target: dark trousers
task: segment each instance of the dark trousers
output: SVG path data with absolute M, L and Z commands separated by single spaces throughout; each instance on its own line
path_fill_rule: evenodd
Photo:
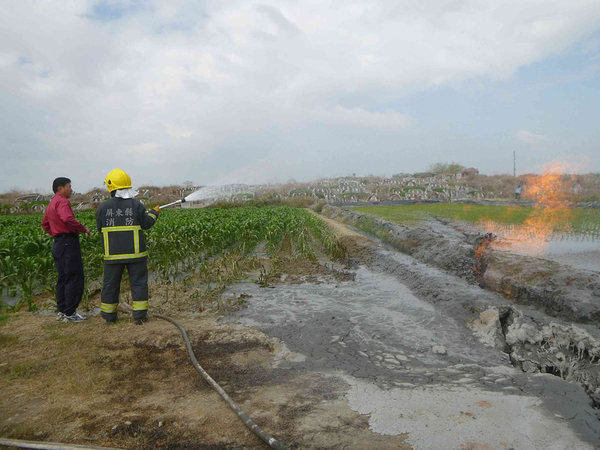
M 59 312 L 61 312 L 67 315 L 71 315 L 75 312 L 81 301 L 84 289 L 84 271 L 78 234 L 64 234 L 55 237 L 52 252 L 58 274 L 58 278 L 56 286 L 56 299 Z
M 126 266 L 129 276 L 130 284 L 133 302 L 133 317 L 136 319 L 143 319 L 147 317 L 148 301 L 148 277 L 147 262 L 145 258 L 142 261 L 126 263 L 105 263 L 104 268 L 104 277 L 101 298 L 102 317 L 108 321 L 117 321 L 117 308 L 119 301 L 120 288 L 123 272 Z

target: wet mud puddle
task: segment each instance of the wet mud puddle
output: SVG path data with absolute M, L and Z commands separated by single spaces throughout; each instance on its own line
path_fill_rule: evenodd
M 523 242 L 516 239 L 506 239 L 502 242 L 507 245 L 499 250 L 526 256 L 531 256 L 546 259 L 581 269 L 593 271 L 600 271 L 600 239 L 594 239 L 584 236 L 575 236 L 567 238 L 561 237 L 551 238 L 544 241 L 536 247 L 532 247 L 528 242 Z
M 334 374 L 344 378 L 350 386 L 347 396 L 350 407 L 362 414 L 371 414 L 370 428 L 377 433 L 394 435 L 408 433 L 407 441 L 415 448 L 432 449 L 471 448 L 475 445 L 487 445 L 491 448 L 543 448 L 547 449 L 594 448 L 600 443 L 600 426 L 588 398 L 580 387 L 548 375 L 531 375 L 515 370 L 504 353 L 483 346 L 468 329 L 416 297 L 394 277 L 360 266 L 354 281 L 321 284 L 279 285 L 265 288 L 253 283 L 234 284 L 227 294 L 249 294 L 248 307 L 230 315 L 224 320 L 254 326 L 284 342 L 285 351 L 278 355 L 278 366 L 303 368 Z
M 440 314 L 429 304 L 413 296 L 409 289 L 390 276 L 376 273 L 362 267 L 357 270 L 355 281 L 330 284 L 277 285 L 272 288 L 262 288 L 255 284 L 237 284 L 232 287 L 231 293 L 245 293 L 251 295 L 248 308 L 234 313 L 229 319 L 248 325 L 258 326 L 269 334 L 282 340 L 292 351 L 305 357 L 302 366 L 311 369 L 340 369 L 355 377 L 377 380 L 384 386 L 398 382 L 400 372 L 407 372 L 409 367 L 435 367 L 439 369 L 452 363 L 474 363 L 486 358 L 491 362 L 501 363 L 498 353 L 464 344 L 477 342 L 468 330 Z M 406 381 L 412 380 L 413 374 Z

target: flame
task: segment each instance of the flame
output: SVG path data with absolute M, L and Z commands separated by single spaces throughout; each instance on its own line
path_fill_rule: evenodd
M 493 247 L 509 247 L 516 252 L 531 254 L 541 254 L 547 247 L 552 234 L 557 228 L 567 230 L 572 216 L 572 212 L 568 205 L 566 197 L 569 191 L 565 174 L 574 172 L 570 164 L 559 161 L 554 161 L 544 166 L 542 175 L 535 177 L 531 177 L 523 188 L 523 197 L 535 200 L 534 210 L 521 226 L 513 225 L 503 225 L 490 221 L 484 221 L 479 224 L 484 230 L 500 235 L 503 239 L 496 240 L 488 244 Z M 505 217 L 510 218 L 518 208 L 514 207 L 509 207 L 506 212 Z M 476 255 L 481 255 L 486 248 L 476 249 Z
M 566 200 L 568 189 L 564 175 L 568 168 L 564 163 L 554 161 L 545 167 L 544 173 L 539 177 L 533 178 L 533 183 L 525 187 L 525 195 L 536 200 L 535 208 L 531 215 L 526 219 L 518 233 L 512 246 L 516 250 L 531 253 L 541 253 L 547 247 L 550 236 L 557 227 L 566 228 L 572 215 L 571 211 Z

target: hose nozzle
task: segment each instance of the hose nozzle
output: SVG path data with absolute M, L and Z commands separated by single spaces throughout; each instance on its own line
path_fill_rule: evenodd
M 184 198 L 181 199 L 176 201 L 165 205 L 159 206 L 159 209 L 163 210 L 164 209 L 174 205 L 186 202 L 186 199 Z

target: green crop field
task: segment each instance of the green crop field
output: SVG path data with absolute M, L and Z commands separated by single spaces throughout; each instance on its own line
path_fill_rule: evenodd
M 521 225 L 528 219 L 545 211 L 539 208 L 489 205 L 428 204 L 421 205 L 408 205 L 357 207 L 351 209 L 377 216 L 396 223 L 412 226 L 433 217 L 475 223 L 480 221 L 493 222 L 503 225 Z M 556 231 L 565 231 L 600 237 L 600 210 L 574 209 L 561 214 L 555 225 Z
M 286 206 L 248 207 L 221 209 L 168 210 L 162 213 L 154 227 L 145 232 L 150 255 L 148 260 L 149 270 L 157 273 L 158 279 L 167 282 L 173 281 L 178 273 L 194 270 L 216 255 L 229 254 L 248 255 L 259 243 L 264 243 L 271 255 L 277 254 L 285 243 L 294 257 L 314 258 L 317 248 L 336 258 L 341 257 L 344 251 L 333 234 L 318 217 L 303 209 Z M 0 216 L 0 294 L 19 297 L 30 306 L 32 297 L 43 292 L 54 293 L 56 278 L 54 263 L 51 253 L 53 240 L 41 227 L 42 215 L 36 214 L 24 216 Z M 86 281 L 101 279 L 103 270 L 103 259 L 99 233 L 96 229 L 94 212 L 76 213 L 76 218 L 92 231 L 92 237 L 80 237 Z M 16 309 L 23 304 L 18 303 Z

